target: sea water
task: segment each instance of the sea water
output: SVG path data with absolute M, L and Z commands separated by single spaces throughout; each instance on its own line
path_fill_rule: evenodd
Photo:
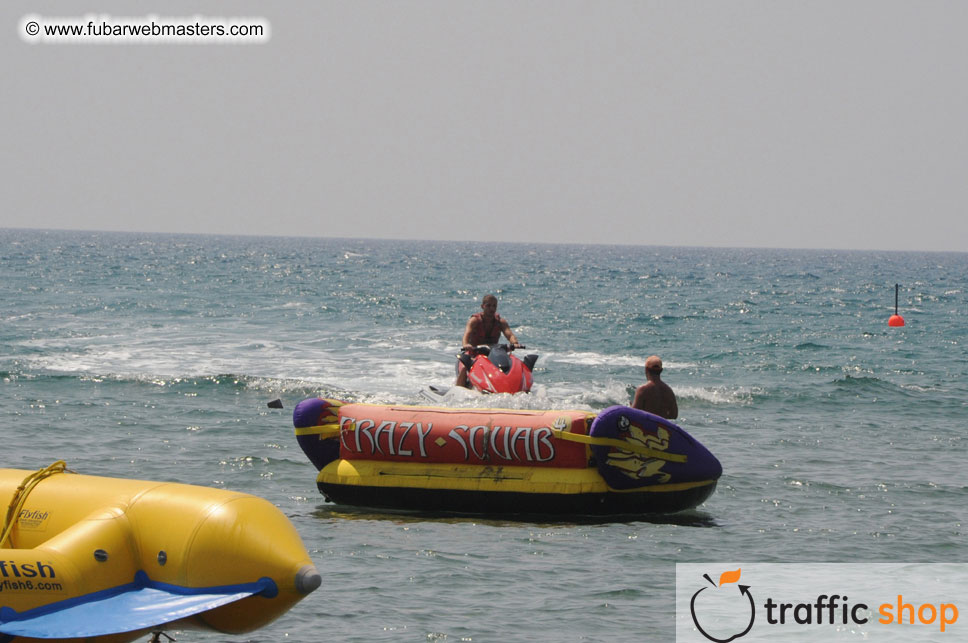
M 966 558 L 966 419 L 968 415 L 968 254 L 514 244 L 0 230 L 0 421 L 5 467 L 37 469 L 59 459 L 84 474 L 174 481 L 247 492 L 270 499 L 294 522 L 324 580 L 322 586 L 274 624 L 245 636 L 176 631 L 180 641 L 618 641 L 674 639 L 675 562 L 742 560 L 770 562 L 963 562 Z M 488 397 L 456 390 L 440 401 L 450 406 L 598 410 L 630 401 L 648 355 L 659 354 L 680 403 L 678 423 L 719 457 L 725 470 L 716 492 L 695 511 L 641 521 L 515 521 L 380 513 L 326 503 L 315 487 L 315 470 L 298 448 L 292 431 L 291 408 L 305 397 L 323 396 L 370 403 L 424 404 L 428 385 L 449 387 L 464 326 L 485 293 L 494 293 L 520 341 L 539 354 L 531 395 Z M 897 285 L 904 328 L 888 328 Z M 282 411 L 266 405 L 282 399 Z

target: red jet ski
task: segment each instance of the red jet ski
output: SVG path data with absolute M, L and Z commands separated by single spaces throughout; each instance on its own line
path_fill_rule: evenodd
M 532 368 L 538 358 L 538 354 L 529 354 L 520 359 L 512 355 L 513 347 L 507 344 L 497 344 L 492 346 L 481 345 L 468 352 L 462 352 L 458 357 L 468 371 L 468 381 L 475 389 L 485 393 L 508 393 L 529 392 L 532 386 Z M 522 350 L 525 346 L 518 345 Z

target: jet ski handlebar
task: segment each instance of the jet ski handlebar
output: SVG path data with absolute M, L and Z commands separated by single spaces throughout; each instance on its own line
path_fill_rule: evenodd
M 475 346 L 468 350 L 462 347 L 462 352 L 468 352 L 477 355 L 489 355 L 492 345 L 483 344 Z M 522 344 L 499 344 L 495 346 L 501 347 L 509 353 L 516 349 L 526 349 L 527 347 Z

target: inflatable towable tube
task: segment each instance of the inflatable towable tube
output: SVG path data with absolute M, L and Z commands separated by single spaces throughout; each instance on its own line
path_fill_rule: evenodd
M 29 471 L 0 469 L 0 496 L 9 507 L 0 545 L 0 641 L 71 640 L 124 642 L 147 636 L 150 632 L 168 629 L 205 629 L 234 634 L 246 632 L 270 623 L 319 586 L 322 581 L 291 522 L 268 501 L 247 494 L 180 484 L 104 478 L 66 473 L 61 462 L 40 476 Z
M 302 401 L 293 412 L 298 443 L 319 472 L 316 485 L 327 499 L 336 503 L 381 508 L 493 514 L 634 515 L 675 512 L 697 506 L 711 495 L 722 472 L 720 462 L 702 445 L 677 425 L 657 416 L 625 406 L 613 406 L 597 414 L 576 410 L 534 411 L 350 404 L 330 399 L 314 398 Z

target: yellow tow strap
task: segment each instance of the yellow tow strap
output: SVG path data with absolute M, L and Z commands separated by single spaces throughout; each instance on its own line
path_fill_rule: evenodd
M 653 458 L 674 462 L 687 462 L 687 456 L 682 454 L 675 454 L 650 448 L 628 441 L 611 438 L 603 438 L 567 432 L 559 429 L 552 429 L 554 436 L 559 439 L 597 446 L 609 446 Z
M 687 456 L 683 454 L 674 454 L 640 445 L 633 442 L 611 438 L 603 438 L 567 432 L 561 429 L 551 428 L 554 438 L 596 446 L 610 446 L 626 451 L 657 459 L 683 463 L 687 462 Z M 318 435 L 320 440 L 340 437 L 340 427 L 334 423 L 296 429 L 296 435 Z M 356 429 L 355 423 L 344 426 L 345 430 L 351 431 Z
M 296 436 L 307 435 L 319 435 L 320 440 L 338 437 L 340 433 L 340 428 L 338 424 L 332 423 L 328 424 L 296 428 L 295 433 Z M 352 427 L 345 427 L 349 430 L 355 429 L 355 425 Z
M 62 461 L 58 461 L 27 476 L 16 490 L 8 507 L 0 538 L 0 548 L 4 548 L 29 494 L 37 484 L 46 478 L 57 473 L 63 473 L 66 469 L 66 463 Z

